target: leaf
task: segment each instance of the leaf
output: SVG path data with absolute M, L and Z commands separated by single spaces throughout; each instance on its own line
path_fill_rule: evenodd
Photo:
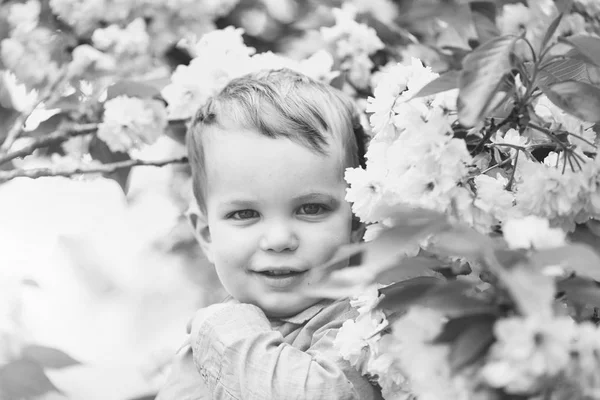
M 483 1 L 472 1 L 470 4 L 474 26 L 480 43 L 484 43 L 500 35 L 500 31 L 497 26 L 495 21 L 496 21 L 497 6 L 493 2 Z
M 131 159 L 127 153 L 118 152 L 114 152 L 101 140 L 95 135 L 93 135 L 89 145 L 89 151 L 92 158 L 99 161 L 104 164 L 105 164 Z M 128 178 L 131 171 L 131 167 L 127 168 L 121 168 L 112 173 L 104 174 L 106 178 L 115 180 L 121 187 L 126 194 L 127 190 Z
M 529 316 L 533 316 L 545 318 L 553 315 L 552 306 L 555 296 L 556 289 L 554 279 L 542 273 L 542 269 L 535 266 L 531 259 L 524 261 L 519 257 L 513 258 L 508 257 L 500 262 L 497 255 L 506 253 L 495 250 L 486 253 L 484 260 L 490 270 L 499 280 L 508 292 L 517 309 L 522 315 Z M 508 265 L 503 265 L 504 261 Z M 536 285 L 531 285 L 533 281 Z
M 462 369 L 472 364 L 484 355 L 495 340 L 493 331 L 493 327 L 497 317 L 493 315 L 484 314 L 474 317 L 470 322 L 463 322 L 466 326 L 465 328 L 452 343 L 449 355 L 449 364 L 454 373 L 458 372 Z
M 491 305 L 480 299 L 465 294 L 465 292 L 474 289 L 474 285 L 468 282 L 460 280 L 456 280 L 438 285 L 430 290 L 423 296 L 416 300 L 415 304 L 433 309 L 451 318 L 461 317 L 487 313 L 492 314 L 496 311 Z
M 568 301 L 582 305 L 587 305 L 596 307 L 600 307 L 600 285 L 593 280 L 577 276 L 576 276 L 557 282 L 557 292 L 564 292 Z
M 155 87 L 146 83 L 129 80 L 124 80 L 116 82 L 107 89 L 107 100 L 123 95 L 130 97 L 136 97 L 144 99 L 151 98 L 160 97 L 160 91 Z
M 564 15 L 561 11 L 555 19 L 551 22 L 547 30 L 546 31 L 542 41 L 540 49 L 543 51 L 545 48 L 547 44 L 555 33 Z
M 80 364 L 81 363 L 62 351 L 54 348 L 36 345 L 31 345 L 24 348 L 22 352 L 22 358 L 33 361 L 45 368 L 50 368 L 59 369 Z
M 436 233 L 430 240 L 430 245 L 433 252 L 439 254 L 450 256 L 456 256 L 476 258 L 480 256 L 488 249 L 496 246 L 495 242 L 488 236 L 480 233 L 472 228 L 465 226 L 456 226 L 444 231 Z
M 429 290 L 443 282 L 443 280 L 439 278 L 427 276 L 413 278 L 399 282 L 383 288 L 379 289 L 379 293 L 385 295 L 378 305 L 378 308 L 389 310 L 393 312 L 404 310 L 411 306 L 417 299 L 425 294 Z
M 588 70 L 586 63 L 580 60 L 572 58 L 564 59 L 555 60 L 551 62 L 538 72 L 538 78 L 535 82 L 542 88 L 547 87 L 558 82 L 569 81 L 579 81 L 589 83 Z
M 590 84 L 571 80 L 553 84 L 548 87 L 541 86 L 542 91 L 546 94 L 550 101 L 565 111 L 583 120 L 593 122 L 600 122 L 600 89 Z
M 33 361 L 24 359 L 19 359 L 0 367 L 0 398 L 3 400 L 20 400 L 40 396 L 49 392 L 58 390 L 48 378 L 43 369 L 39 364 Z
M 512 66 L 510 58 L 517 37 L 511 36 L 500 36 L 487 42 L 465 57 L 463 61 L 463 69 L 459 78 L 459 93 L 457 102 L 459 118 L 459 122 L 466 127 L 472 127 L 480 121 L 487 106 L 500 86 L 505 75 L 510 72 Z
M 440 261 L 435 258 L 422 256 L 404 258 L 396 265 L 390 268 L 383 269 L 376 274 L 374 278 L 374 282 L 385 285 L 421 276 L 439 276 L 441 275 L 432 269 L 440 266 Z
M 458 88 L 458 79 L 461 71 L 450 71 L 441 75 L 435 79 L 431 81 L 421 88 L 412 98 L 416 98 L 428 96 L 432 95 L 446 91 Z
M 576 49 L 588 59 L 596 65 L 600 67 L 600 38 L 594 36 L 588 35 L 574 35 L 562 40 L 564 42 L 568 43 Z
M 578 275 L 588 277 L 600 282 L 600 256 L 589 246 L 582 244 L 570 244 L 570 245 L 535 251 L 530 257 L 532 263 L 539 269 L 549 266 L 560 266 L 574 272 Z

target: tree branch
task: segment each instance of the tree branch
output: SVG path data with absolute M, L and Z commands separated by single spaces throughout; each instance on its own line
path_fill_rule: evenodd
M 10 130 L 8 132 L 3 142 L 0 146 L 0 155 L 6 155 L 17 138 L 22 134 L 25 122 L 31 115 L 36 108 L 41 104 L 56 96 L 59 91 L 60 87 L 64 81 L 66 76 L 66 69 L 64 69 L 59 74 L 54 82 L 46 86 L 44 90 L 39 96 L 37 100 L 29 107 L 18 115 Z
M 28 156 L 33 153 L 33 151 L 39 148 L 45 147 L 51 144 L 64 142 L 70 138 L 95 132 L 97 129 L 97 124 L 89 123 L 91 124 L 80 124 L 67 127 L 60 127 L 54 132 L 38 139 L 18 150 L 8 153 L 4 156 L 0 156 L 0 165 L 1 165 L 16 158 Z
M 40 177 L 57 176 L 67 177 L 78 174 L 101 173 L 109 173 L 114 172 L 119 169 L 140 166 L 152 166 L 161 167 L 170 164 L 181 164 L 188 163 L 188 157 L 182 157 L 174 159 L 169 159 L 160 161 L 128 160 L 112 163 L 100 165 L 71 167 L 59 167 L 24 169 L 17 169 L 9 171 L 0 171 L 0 183 L 2 183 L 18 177 L 25 177 L 35 179 Z

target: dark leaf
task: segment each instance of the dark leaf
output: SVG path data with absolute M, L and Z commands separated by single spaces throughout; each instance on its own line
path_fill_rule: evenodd
M 600 38 L 594 36 L 586 35 L 575 35 L 567 38 L 562 41 L 570 44 L 588 59 L 596 65 L 600 67 Z
M 377 273 L 374 279 L 375 282 L 385 285 L 421 276 L 439 276 L 439 274 L 432 269 L 440 266 L 440 261 L 432 257 L 417 256 L 413 257 L 403 258 L 395 267 L 387 268 Z
M 186 138 L 188 127 L 188 120 L 174 120 L 169 122 L 167 127 L 165 130 L 165 134 L 173 139 L 179 143 L 185 145 L 186 143 Z
M 105 164 L 131 159 L 127 153 L 117 152 L 113 152 L 104 142 L 94 135 L 90 141 L 89 150 L 92 158 L 99 161 L 104 164 Z M 128 178 L 131 170 L 130 166 L 129 168 L 122 168 L 112 173 L 105 174 L 105 177 L 116 181 L 121 187 L 126 194 L 127 188 Z
M 600 288 L 596 287 L 589 287 L 585 288 L 583 287 L 576 290 L 571 290 L 566 292 L 566 299 L 574 303 L 582 305 L 586 305 L 596 307 L 600 307 Z
M 511 71 L 512 65 L 510 56 L 517 38 L 513 36 L 500 36 L 487 42 L 465 57 L 463 61 L 463 68 L 459 80 L 459 93 L 457 103 L 460 123 L 466 127 L 472 127 L 480 121 L 488 105 L 498 90 L 505 75 Z
M 419 305 L 430 308 L 442 313 L 448 317 L 453 318 L 461 317 L 486 313 L 493 314 L 495 310 L 491 305 L 482 300 L 466 294 L 466 292 L 474 290 L 473 284 L 459 280 L 453 281 L 438 285 L 429 291 L 415 302 L 415 305 Z
M 449 356 L 449 362 L 453 372 L 455 372 L 477 360 L 485 352 L 494 341 L 493 326 L 497 318 L 494 314 L 479 314 L 450 319 L 445 325 L 441 333 L 433 342 L 439 344 L 448 344 L 451 348 Z
M 383 288 L 379 289 L 380 294 L 384 294 L 385 296 L 378 305 L 378 308 L 389 310 L 393 312 L 405 310 L 409 307 L 419 298 L 432 288 L 442 283 L 444 281 L 439 278 L 428 276 L 422 276 L 399 282 Z
M 40 396 L 52 391 L 58 391 L 46 375 L 42 367 L 37 363 L 33 361 L 24 359 L 19 359 L 0 367 L 0 398 L 3 400 L 22 400 Z
M 507 269 L 511 269 L 520 264 L 530 262 L 526 251 L 524 250 L 498 249 L 494 251 L 495 256 L 502 266 Z
M 539 269 L 549 266 L 560 266 L 574 272 L 578 275 L 591 278 L 600 282 L 600 257 L 591 247 L 581 244 L 570 244 L 570 245 L 535 251 L 530 257 L 532 263 Z
M 473 21 L 478 37 L 480 43 L 485 43 L 494 38 L 500 35 L 500 31 L 495 23 L 497 7 L 493 2 L 478 1 L 470 3 Z
M 593 122 L 600 122 L 600 88 L 594 86 L 587 83 L 575 81 L 565 81 L 553 84 L 547 87 L 541 86 L 542 90 L 553 103 L 567 112 L 583 120 Z
M 160 91 L 155 87 L 146 83 L 128 80 L 122 80 L 110 86 L 107 90 L 107 100 L 123 95 L 130 97 L 137 97 L 142 99 L 160 97 Z
M 22 352 L 22 358 L 33 361 L 45 368 L 53 368 L 58 369 L 80 364 L 81 363 L 62 351 L 57 349 L 43 346 L 31 345 L 24 348 Z
M 441 75 L 432 81 L 428 83 L 415 94 L 413 98 L 423 97 L 433 95 L 442 92 L 458 88 L 458 82 L 460 71 L 450 71 Z
M 566 293 L 582 289 L 597 288 L 598 286 L 595 281 L 591 280 L 592 279 L 585 278 L 578 276 L 574 276 L 557 282 L 557 292 L 566 292 Z

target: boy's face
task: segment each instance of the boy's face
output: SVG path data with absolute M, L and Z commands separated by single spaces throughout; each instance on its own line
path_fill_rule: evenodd
M 271 139 L 252 131 L 211 129 L 204 138 L 204 148 L 206 171 L 206 223 L 204 232 L 199 231 L 200 240 L 224 287 L 238 301 L 257 305 L 270 317 L 291 316 L 311 306 L 317 301 L 302 292 L 318 279 L 314 268 L 327 262 L 339 246 L 351 242 L 351 207 L 344 199 L 346 186 L 340 162 L 343 158 L 341 145 L 328 147 L 329 155 L 324 157 L 286 138 Z

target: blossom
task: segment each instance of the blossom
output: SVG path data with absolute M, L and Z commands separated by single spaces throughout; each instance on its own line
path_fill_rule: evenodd
M 104 103 L 104 115 L 103 120 L 99 125 L 97 134 L 99 138 L 106 142 L 112 151 L 127 151 L 134 148 L 138 148 L 143 144 L 150 144 L 154 143 L 166 127 L 167 123 L 166 112 L 162 103 L 155 100 L 145 100 L 124 96 L 118 96 Z
M 587 204 L 589 182 L 584 174 L 572 171 L 567 167 L 563 173 L 563 168 L 556 163 L 561 161 L 555 153 L 550 153 L 544 164 L 527 160 L 521 160 L 518 164 L 516 174 L 515 196 L 517 209 L 524 215 L 535 215 L 548 219 L 553 226 L 560 226 L 567 230 L 574 230 L 576 220 L 580 222 L 579 215 Z
M 53 13 L 70 25 L 73 26 L 78 33 L 85 33 L 91 31 L 99 21 L 103 18 L 105 10 L 107 9 L 107 0 L 84 0 L 80 1 L 66 0 L 50 0 L 49 4 Z
M 511 249 L 517 249 L 521 248 L 526 249 L 532 248 L 539 249 L 553 248 L 565 245 L 565 232 L 559 228 L 551 228 L 547 219 L 542 218 L 530 215 L 517 219 L 509 219 L 503 222 L 503 236 Z
M 341 69 L 349 71 L 349 77 L 354 84 L 359 87 L 366 87 L 369 83 L 370 73 L 374 65 L 368 56 L 385 47 L 383 43 L 378 37 L 374 29 L 364 24 L 359 23 L 355 20 L 357 9 L 353 5 L 346 3 L 340 8 L 332 9 L 336 23 L 333 27 L 323 27 L 320 31 L 324 40 L 334 46 L 336 55 L 341 61 Z
M 487 361 L 481 372 L 483 378 L 491 387 L 502 388 L 507 392 L 513 394 L 529 394 L 538 390 L 546 379 L 551 379 L 564 371 L 570 360 L 570 347 L 576 331 L 574 321 L 569 317 L 558 317 L 549 320 L 545 319 L 510 317 L 496 321 L 494 328 L 494 334 L 497 340 L 491 347 Z
M 497 137 L 493 141 L 497 146 L 498 149 L 504 153 L 508 153 L 512 157 L 516 157 L 517 149 L 511 146 L 515 146 L 526 148 L 529 141 L 527 137 L 520 135 L 516 129 L 511 128 L 505 132 L 502 137 L 498 131 Z M 503 146 L 503 144 L 510 145 L 510 146 Z
M 521 3 L 517 3 L 515 4 L 505 4 L 503 5 L 501 14 L 497 18 L 497 25 L 502 35 L 513 34 L 519 34 L 526 28 L 529 23 L 531 16 L 531 10 L 525 5 Z
M 150 39 L 146 31 L 146 24 L 142 18 L 137 18 L 127 25 L 126 29 L 121 29 L 118 25 L 114 24 L 102 29 L 96 29 L 92 36 L 92 41 L 95 47 L 104 51 L 110 51 L 118 56 L 125 55 L 129 55 L 127 56 L 142 54 L 148 51 Z
M 29 0 L 25 3 L 12 3 L 9 7 L 7 20 L 13 30 L 18 30 L 19 33 L 26 33 L 32 31 L 37 26 L 41 9 L 41 3 L 37 0 Z
M 577 383 L 584 395 L 592 398 L 596 398 L 600 396 L 600 332 L 597 326 L 593 322 L 584 321 L 577 326 L 577 333 L 572 344 L 572 351 L 573 357 L 567 375 L 570 380 Z
M 505 189 L 509 180 L 498 173 L 495 178 L 484 174 L 479 175 L 474 178 L 474 182 L 476 187 L 476 196 L 474 204 L 481 209 L 491 214 L 497 221 L 502 222 L 510 215 L 513 208 L 515 194 Z
M 49 82 L 53 81 L 59 74 L 59 68 L 57 63 L 52 60 L 51 53 L 54 41 L 52 32 L 44 28 L 38 27 L 29 32 L 14 32 L 9 38 L 3 39 L 0 43 L 0 56 L 5 66 L 13 72 L 19 81 L 23 83 L 30 89 L 42 86 Z
M 376 342 L 380 335 L 375 333 L 386 327 L 388 323 L 383 312 L 379 310 L 359 315 L 355 320 L 349 320 L 344 322 L 337 335 L 334 341 L 334 345 L 338 350 L 342 357 L 363 374 L 367 372 L 367 364 L 372 351 L 371 346 Z

